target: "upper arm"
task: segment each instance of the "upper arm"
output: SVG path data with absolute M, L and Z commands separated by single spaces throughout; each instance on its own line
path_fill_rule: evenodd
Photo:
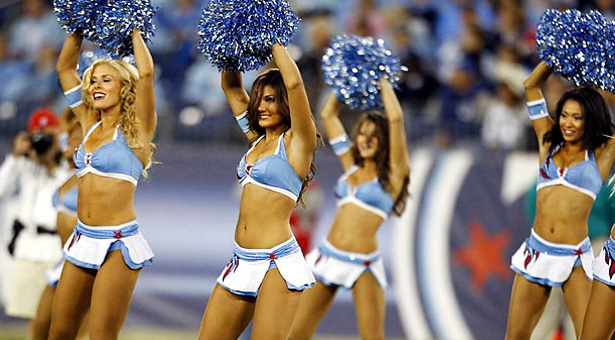
M 82 97 L 81 79 L 80 79 L 76 70 L 65 70 L 57 73 L 58 75 L 62 89 L 71 109 L 77 118 L 84 132 L 84 133 L 93 122 L 93 117 L 92 113 L 83 102 Z
M 321 112 L 321 117 L 325 131 L 325 133 L 331 147 L 341 163 L 345 171 L 348 171 L 354 163 L 354 158 L 351 151 L 352 142 L 339 118 L 339 102 L 333 93 L 331 93 Z
M 389 158 L 391 178 L 397 185 L 401 186 L 404 180 L 408 175 L 410 170 L 403 116 L 403 112 L 400 104 L 389 81 L 384 78 L 380 79 L 381 96 L 388 119 L 389 129 L 390 159 Z
M 615 163 L 615 138 L 611 137 L 608 140 L 597 158 L 597 162 L 598 168 L 604 180 L 606 180 L 614 163 Z
M 233 113 L 234 117 L 238 119 L 247 112 L 250 100 L 249 96 L 243 86 L 242 78 L 240 73 L 230 73 L 222 70 L 221 75 L 221 86 Z M 256 133 L 249 129 L 243 131 L 248 139 L 252 141 L 258 137 Z
M 147 73 L 143 75 L 140 74 L 136 85 L 135 104 L 136 115 L 141 125 L 143 133 L 143 142 L 147 144 L 153 139 L 157 123 L 156 106 L 154 84 L 154 77 L 153 73 Z
M 540 162 L 543 161 L 547 154 L 549 146 L 548 144 L 543 143 L 544 135 L 553 128 L 554 123 L 548 112 L 547 106 L 541 90 L 537 87 L 526 87 L 526 97 L 530 118 L 538 141 L 540 157 Z

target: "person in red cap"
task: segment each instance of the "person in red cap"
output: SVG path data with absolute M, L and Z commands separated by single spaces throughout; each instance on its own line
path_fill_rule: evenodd
M 4 204 L 13 203 L 14 209 L 12 224 L 12 235 L 6 244 L 9 254 L 14 258 L 11 275 L 8 281 L 8 294 L 5 309 L 7 315 L 32 320 L 36 314 L 38 301 L 46 284 L 45 272 L 62 258 L 60 238 L 56 234 L 56 213 L 52 204 L 52 196 L 56 188 L 70 176 L 68 168 L 61 165 L 61 154 L 58 140 L 59 120 L 53 111 L 43 108 L 33 112 L 29 118 L 28 131 L 19 132 L 14 140 L 13 149 L 0 167 L 0 196 Z M 18 193 L 14 188 L 19 188 Z
M 32 113 L 29 118 L 28 127 L 28 131 L 33 132 L 39 130 L 55 129 L 59 127 L 60 122 L 57 116 L 53 110 L 46 108 L 39 108 Z

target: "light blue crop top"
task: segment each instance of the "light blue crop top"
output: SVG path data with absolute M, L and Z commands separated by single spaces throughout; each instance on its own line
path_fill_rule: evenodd
M 91 134 L 103 121 L 99 121 L 91 126 L 74 156 L 74 161 L 76 168 L 76 175 L 80 178 L 89 173 L 92 173 L 100 176 L 114 178 L 128 181 L 136 185 L 143 170 L 143 164 L 133 151 L 128 145 L 122 132 L 119 126 L 116 129 L 112 140 L 91 153 L 85 152 L 84 146 L 88 138 Z
M 551 152 L 543 163 L 539 171 L 537 190 L 550 186 L 557 185 L 562 185 L 578 191 L 591 197 L 595 200 L 603 184 L 603 180 L 597 166 L 593 152 L 586 151 L 585 160 L 570 167 L 566 168 L 559 168 L 553 160 L 552 155 L 559 150 L 559 145 L 552 154 Z
M 296 202 L 301 192 L 302 185 L 302 181 L 288 162 L 283 139 L 284 133 L 279 138 L 277 147 L 274 153 L 260 159 L 253 164 L 247 164 L 246 158 L 254 148 L 264 137 L 264 135 L 255 141 L 252 146 L 242 158 L 237 168 L 237 177 L 242 186 L 244 186 L 249 183 L 280 193 L 290 198 Z
M 76 186 L 75 188 L 65 193 L 60 200 L 59 193 L 59 189 L 55 192 L 52 199 L 53 205 L 57 211 L 68 214 L 72 216 L 77 216 L 77 211 L 78 191 Z
M 335 188 L 335 193 L 338 198 L 337 206 L 341 206 L 348 203 L 352 203 L 381 217 L 385 220 L 392 210 L 394 203 L 389 193 L 382 186 L 377 177 L 372 181 L 370 181 L 356 187 L 350 186 L 347 182 L 347 178 L 359 168 L 357 166 L 353 166 L 342 176 L 339 179 Z

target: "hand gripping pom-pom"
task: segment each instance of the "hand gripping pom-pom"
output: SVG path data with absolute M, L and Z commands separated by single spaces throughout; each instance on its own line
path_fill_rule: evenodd
M 150 41 L 155 29 L 152 19 L 156 11 L 148 0 L 54 0 L 54 10 L 61 26 L 67 33 L 78 33 L 88 40 L 93 42 L 108 52 L 115 58 L 122 57 L 132 53 L 131 33 L 135 28 L 139 30 L 146 41 Z
M 395 84 L 399 81 L 402 71 L 408 70 L 400 64 L 400 59 L 394 56 L 390 49 L 386 46 L 383 40 L 366 37 L 341 35 L 334 38 L 322 58 L 322 66 L 325 82 L 333 87 L 333 91 L 338 99 L 346 103 L 351 109 L 363 111 L 383 108 L 378 83 L 379 78 L 383 76 L 388 79 L 391 83 Z
M 557 73 L 574 82 L 577 86 L 588 85 L 613 92 L 615 88 L 615 62 L 612 58 L 615 52 L 615 24 L 604 19 L 598 11 L 591 11 L 587 13 L 583 13 L 576 10 L 567 10 L 563 12 L 555 10 L 547 10 L 542 16 L 537 27 L 536 40 L 537 51 L 540 59 L 544 61 Z
M 97 18 L 95 25 L 98 38 L 96 42 L 98 46 L 108 52 L 115 58 L 119 58 L 128 55 L 132 52 L 132 44 L 131 35 L 134 29 L 138 29 L 146 42 L 150 41 L 154 34 L 155 26 L 153 22 L 153 17 L 156 11 L 152 6 L 149 0 L 114 0 L 106 3 Z
M 240 72 L 255 70 L 267 64 L 272 58 L 271 50 L 275 42 L 287 46 L 298 26 L 299 19 L 285 0 L 211 0 L 203 10 L 198 29 L 200 39 L 198 48 L 214 66 L 221 70 Z

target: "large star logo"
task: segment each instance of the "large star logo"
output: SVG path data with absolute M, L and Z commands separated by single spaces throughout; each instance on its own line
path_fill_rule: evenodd
M 472 221 L 469 226 L 470 238 L 469 244 L 464 248 L 456 250 L 453 255 L 455 263 L 461 265 L 468 267 L 472 274 L 473 288 L 476 293 L 481 293 L 486 283 L 492 276 L 504 280 L 508 279 L 511 273 L 509 269 L 508 262 L 504 255 L 505 250 L 510 242 L 510 236 L 508 231 L 502 231 L 492 236 L 488 235 L 485 231 L 483 226 L 477 221 Z

